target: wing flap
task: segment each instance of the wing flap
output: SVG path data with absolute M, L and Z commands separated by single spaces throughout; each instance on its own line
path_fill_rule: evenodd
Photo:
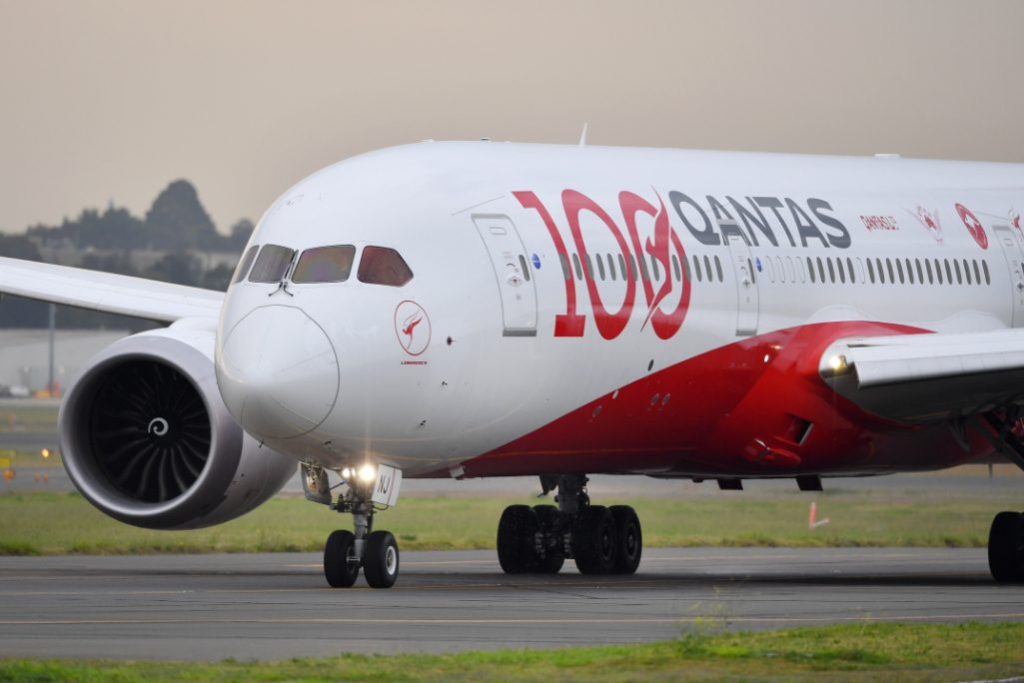
M 0 292 L 49 302 L 142 318 L 160 322 L 174 322 L 183 318 L 197 317 L 218 318 L 224 296 L 221 292 L 127 276 L 56 265 L 0 257 Z

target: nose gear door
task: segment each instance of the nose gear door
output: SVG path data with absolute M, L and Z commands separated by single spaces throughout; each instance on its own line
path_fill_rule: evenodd
M 502 306 L 503 324 L 503 336 L 535 336 L 537 329 L 537 298 L 534 280 L 530 271 L 525 248 L 513 222 L 505 215 L 473 215 L 472 218 L 489 256 L 497 282 Z

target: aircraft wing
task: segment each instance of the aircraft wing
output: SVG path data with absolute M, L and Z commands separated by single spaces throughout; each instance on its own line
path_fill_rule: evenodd
M 926 422 L 984 413 L 996 407 L 1024 403 L 1024 329 L 1007 329 L 987 332 L 956 334 L 918 334 L 842 339 L 829 346 L 819 360 L 819 373 L 838 393 L 871 413 L 899 421 Z
M 162 322 L 172 322 L 189 317 L 218 318 L 224 294 L 215 291 L 140 278 L 16 259 L 0 257 L 0 292 L 34 299 Z

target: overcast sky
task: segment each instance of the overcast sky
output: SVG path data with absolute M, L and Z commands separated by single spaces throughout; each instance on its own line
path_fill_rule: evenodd
M 286 187 L 322 166 L 366 150 L 428 138 L 575 142 L 586 120 L 591 144 L 635 145 L 854 154 L 885 152 L 936 158 L 1024 161 L 1024 2 L 1017 0 L 950 1 L 946 0 L 629 2 L 441 2 L 189 0 L 0 0 L 0 230 L 15 231 L 114 202 L 141 214 L 169 180 L 189 178 L 222 231 L 241 216 L 255 219 Z

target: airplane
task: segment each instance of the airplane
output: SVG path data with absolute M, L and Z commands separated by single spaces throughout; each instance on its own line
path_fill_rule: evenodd
M 394 585 L 400 566 L 396 537 L 376 525 L 378 514 L 397 503 L 403 478 L 537 476 L 558 505 L 509 505 L 498 520 L 497 559 L 506 573 L 556 573 L 571 558 L 583 574 L 632 574 L 642 555 L 642 527 L 633 507 L 596 505 L 587 495 L 587 476 L 597 473 L 715 481 L 724 489 L 740 489 L 744 479 L 790 478 L 803 490 L 821 490 L 823 478 L 933 470 L 1000 457 L 1024 467 L 1024 353 L 1024 165 L 903 159 L 890 154 L 864 158 L 566 145 L 426 141 L 356 156 L 315 173 L 286 191 L 260 219 L 226 293 L 46 264 L 0 259 L 0 292 L 150 319 L 167 326 L 121 339 L 92 359 L 63 398 L 59 421 L 63 461 L 73 482 L 93 505 L 121 522 L 154 529 L 201 528 L 243 515 L 275 494 L 300 464 L 306 498 L 352 518 L 352 530 L 335 530 L 324 544 L 324 576 L 331 587 L 351 587 L 361 571 L 375 589 Z M 1014 511 L 998 513 L 990 529 L 988 563 L 996 581 L 1024 581 L 1024 516 Z

